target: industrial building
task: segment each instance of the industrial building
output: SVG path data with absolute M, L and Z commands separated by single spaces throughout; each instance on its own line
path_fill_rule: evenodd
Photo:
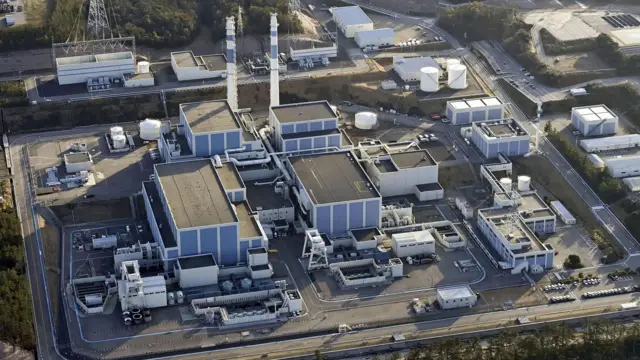
M 558 215 L 563 222 L 567 225 L 572 225 L 576 223 L 576 219 L 563 204 L 559 200 L 555 200 L 550 202 L 550 206 Z
M 358 148 L 360 156 L 364 161 L 362 163 L 374 184 L 379 190 L 383 197 L 413 194 L 420 200 L 433 200 L 443 198 L 443 189 L 438 183 L 438 164 L 426 150 L 422 149 L 415 143 L 407 142 L 373 146 L 369 144 L 361 144 Z
M 571 115 L 571 122 L 574 128 L 580 132 L 584 137 L 595 136 L 610 135 L 615 134 L 618 121 L 618 117 L 604 105 L 598 105 L 594 106 L 589 106 L 572 108 Z
M 580 140 L 580 146 L 587 152 L 591 153 L 596 152 L 616 150 L 627 149 L 640 146 L 640 134 L 630 134 L 628 135 L 623 135 L 589 139 L 584 139 Z
M 154 165 L 154 180 L 143 183 L 143 192 L 149 224 L 154 238 L 159 245 L 162 259 L 165 263 L 165 268 L 170 268 L 178 257 L 212 253 L 217 264 L 227 266 L 247 261 L 247 249 L 266 246 L 266 237 L 260 224 L 250 212 L 249 208 L 245 201 L 243 189 L 225 189 L 221 175 L 225 167 L 216 168 L 211 158 Z M 231 187 L 241 187 L 241 184 Z
M 421 68 L 430 67 L 440 69 L 439 65 L 432 57 L 420 57 L 406 58 L 402 56 L 393 56 L 393 69 L 404 82 L 416 82 L 421 80 Z
M 64 57 L 56 58 L 56 71 L 58 83 L 62 85 L 85 83 L 90 79 L 107 77 L 110 79 L 122 79 L 125 74 L 136 74 L 136 66 L 135 57 L 131 51 L 119 52 L 91 55 L 87 55 Z
M 370 227 L 380 227 L 382 200 L 381 196 L 351 151 L 346 151 L 288 157 L 287 166 L 295 183 L 296 190 L 299 194 L 300 210 L 309 220 L 313 227 L 321 233 L 332 235 L 338 235 L 347 234 L 348 230 Z
M 331 147 L 336 148 L 341 148 L 343 144 L 343 134 L 338 128 L 338 116 L 328 101 L 319 101 L 282 105 L 272 106 L 269 111 L 269 123 L 274 132 L 275 144 L 278 150 L 288 152 L 295 152 L 303 150 L 320 149 Z
M 431 254 L 435 254 L 435 239 L 430 231 L 424 230 L 420 231 L 403 233 L 396 233 L 392 234 L 392 248 L 396 256 L 401 258 L 418 256 Z
M 640 155 L 632 155 L 628 156 L 619 156 L 607 158 L 603 158 L 604 164 L 612 177 L 617 178 L 633 177 L 640 176 Z
M 75 173 L 82 171 L 87 171 L 92 170 L 93 166 L 93 162 L 91 154 L 88 152 L 77 152 L 71 153 L 64 154 L 64 163 L 66 172 L 70 174 Z
M 509 119 L 491 120 L 472 123 L 472 141 L 484 156 L 489 159 L 496 158 L 499 152 L 506 156 L 516 156 L 523 155 L 529 152 L 530 142 L 530 136 L 526 130 L 513 118 L 507 118 Z
M 292 39 L 286 41 L 288 42 L 289 56 L 292 61 L 298 62 L 301 67 L 309 67 L 307 63 L 321 63 L 325 65 L 329 63 L 328 59 L 337 57 L 338 53 L 337 45 L 331 40 L 312 40 Z
M 437 289 L 436 295 L 436 299 L 441 308 L 445 310 L 459 308 L 468 308 L 473 306 L 476 304 L 478 296 L 473 292 L 469 286 L 456 286 L 458 287 L 442 288 Z
M 395 45 L 395 32 L 390 28 L 381 28 L 377 29 L 369 30 L 364 30 L 356 32 L 354 40 L 360 48 L 375 47 L 380 47 L 391 46 Z
M 199 80 L 217 78 L 225 78 L 227 74 L 227 60 L 224 54 L 220 54 L 199 56 L 195 56 L 192 51 L 171 52 L 171 62 L 172 68 L 177 77 L 178 81 Z
M 500 100 L 494 97 L 490 97 L 486 98 L 482 98 L 469 100 L 463 100 L 447 101 L 446 114 L 452 125 L 462 125 L 474 122 L 503 119 L 505 109 Z
M 374 28 L 373 22 L 359 6 L 347 6 L 345 7 L 337 7 L 329 9 L 333 15 L 333 19 L 338 28 L 340 29 L 347 38 L 354 38 L 356 32 L 366 30 L 373 30 Z

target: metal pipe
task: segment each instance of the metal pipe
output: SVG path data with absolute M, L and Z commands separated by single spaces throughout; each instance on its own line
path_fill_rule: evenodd
M 225 153 L 227 163 L 228 162 L 230 162 L 229 152 L 240 152 L 245 151 L 246 147 L 247 146 L 241 146 L 243 147 L 232 149 L 228 149 L 224 151 Z
M 271 161 L 271 157 L 265 157 L 267 158 L 258 159 L 254 160 L 240 161 L 234 158 L 230 158 L 231 162 L 235 164 L 237 166 L 248 166 L 253 165 L 266 164 L 270 162 Z
M 278 181 L 284 176 L 282 175 L 280 175 L 273 180 L 268 182 L 255 182 L 254 184 L 255 186 L 270 185 L 274 184 Z

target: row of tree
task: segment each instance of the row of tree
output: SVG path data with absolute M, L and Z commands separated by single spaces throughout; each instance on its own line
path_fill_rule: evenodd
M 35 339 L 33 327 L 29 286 L 25 274 L 23 239 L 21 235 L 19 220 L 13 208 L 9 207 L 0 211 L 0 339 L 26 349 L 35 349 Z
M 640 55 L 636 54 L 627 54 L 621 51 L 618 43 L 613 40 L 608 34 L 602 33 L 596 38 L 596 51 L 599 57 L 609 64 L 612 68 L 616 68 L 619 73 L 624 75 L 629 74 L 640 74 Z
M 558 39 L 545 28 L 541 28 L 540 31 L 540 39 L 543 45 L 544 51 L 546 55 L 558 55 L 592 51 L 596 50 L 596 43 L 595 39 L 589 38 L 565 41 L 561 41 Z

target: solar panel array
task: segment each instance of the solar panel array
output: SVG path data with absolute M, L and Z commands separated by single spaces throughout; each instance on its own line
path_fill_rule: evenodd
M 622 14 L 620 15 L 613 15 L 603 16 L 602 18 L 608 23 L 612 26 L 616 28 L 620 28 L 635 27 L 640 26 L 640 21 L 633 16 L 628 14 Z

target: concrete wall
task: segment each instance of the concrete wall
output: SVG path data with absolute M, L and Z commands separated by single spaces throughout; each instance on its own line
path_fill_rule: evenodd
M 178 256 L 186 256 L 207 253 L 212 253 L 218 264 L 227 266 L 236 265 L 240 258 L 239 243 L 239 234 L 238 223 L 232 223 L 198 228 L 180 229 L 177 239 L 178 243 Z
M 304 138 L 286 139 L 288 140 L 280 139 L 279 143 L 284 145 L 279 149 L 282 151 L 291 152 L 303 150 L 318 149 L 329 147 L 331 146 L 340 147 L 342 146 L 342 138 L 341 134 L 336 134 L 334 135 L 328 135 Z
M 428 184 L 438 182 L 438 165 L 432 165 L 434 166 L 403 169 L 395 172 L 379 173 L 380 192 L 383 197 L 400 195 L 413 194 L 416 185 L 421 184 Z

